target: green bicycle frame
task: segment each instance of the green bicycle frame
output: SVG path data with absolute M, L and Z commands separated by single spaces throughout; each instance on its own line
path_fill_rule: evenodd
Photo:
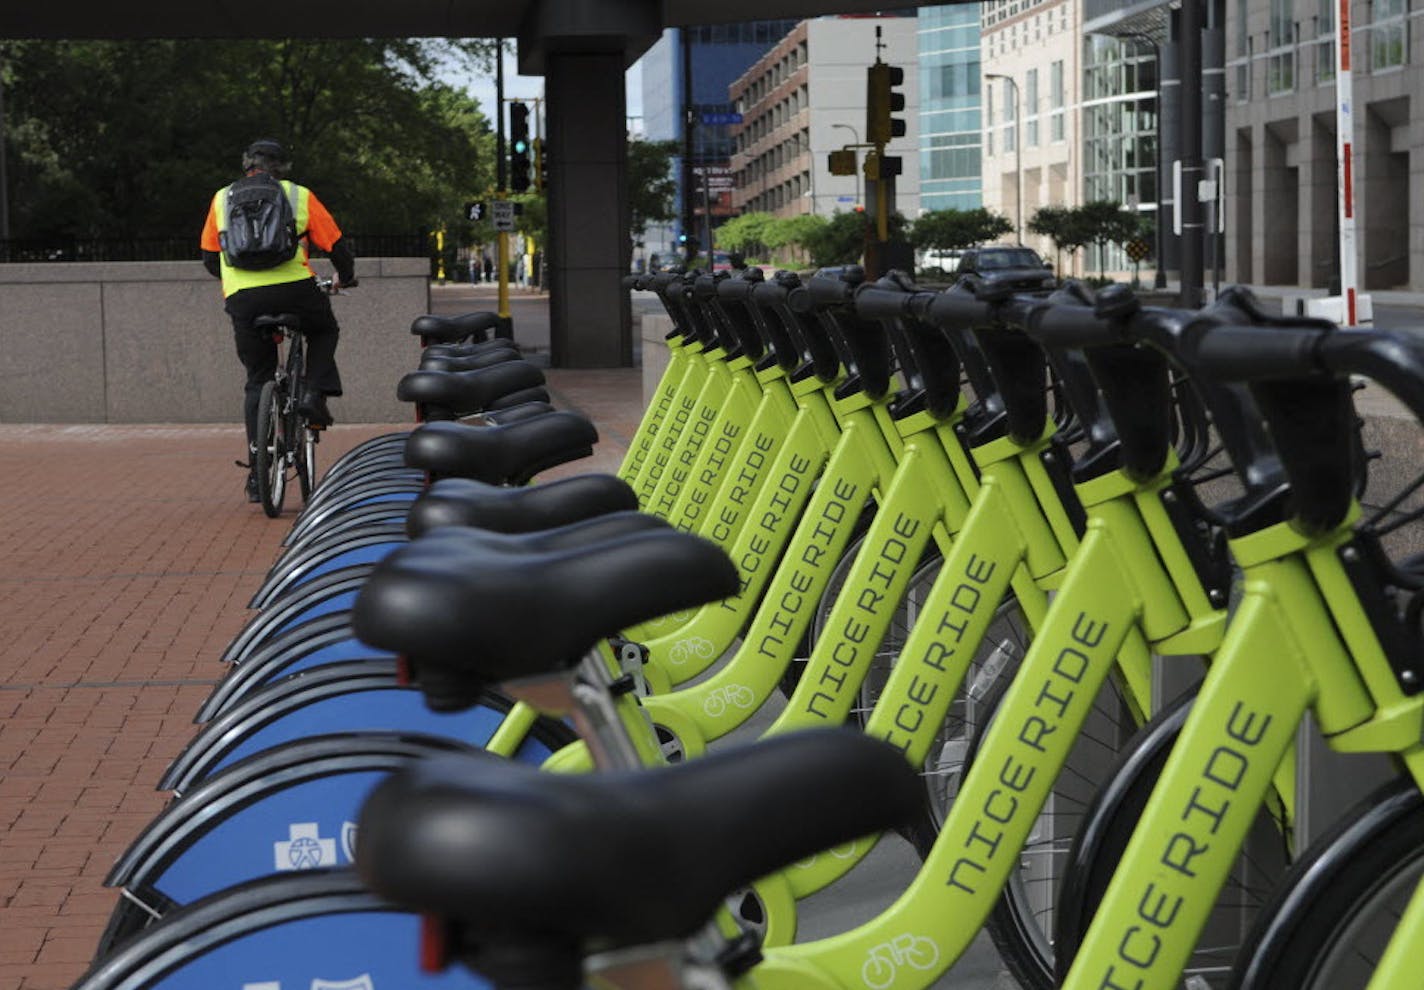
M 1230 548 L 1245 573 L 1245 593 L 1096 916 L 1070 972 L 1065 987 L 1134 986 L 1144 989 L 1173 987 L 1268 790 L 1278 763 L 1288 754 L 1304 712 L 1312 709 L 1329 744 L 1342 751 L 1398 752 L 1418 784 L 1424 764 L 1420 699 L 1405 699 L 1337 556 L 1351 537 L 1350 522 L 1312 539 L 1285 522 L 1233 541 Z M 1393 943 L 1370 986 L 1401 989 L 1418 985 L 1417 956 L 1407 966 Z M 1421 930 L 1421 898 L 1417 893 L 1394 941 Z
M 683 390 L 684 383 L 695 359 L 682 335 L 674 334 L 667 338 L 669 362 L 661 377 L 652 401 L 648 404 L 629 444 L 616 475 L 632 486 L 634 486 L 654 447 L 663 422 L 666 418 L 678 393 Z
M 674 686 L 696 676 L 713 664 L 742 630 L 759 600 L 783 547 L 802 515 L 814 484 L 841 432 L 820 380 L 812 379 L 791 385 L 797 407 L 779 445 L 774 445 L 772 432 L 754 432 L 747 450 L 771 459 L 753 496 L 751 487 L 732 477 L 714 501 L 707 517 L 711 527 L 735 521 L 741 526 L 728 551 L 743 576 L 738 594 L 699 609 L 686 624 L 660 637 L 644 641 L 650 665 L 661 667 Z M 767 390 L 773 404 L 777 402 L 777 390 Z
M 1161 562 L 1143 511 L 1170 482 L 1170 469 L 1140 485 L 1118 471 L 1077 486 L 1089 515 L 1086 533 L 985 738 L 971 772 L 966 775 L 936 843 L 916 879 L 895 904 L 866 925 L 833 938 L 791 947 L 768 949 L 749 986 L 768 988 L 819 986 L 925 988 L 962 954 L 985 920 L 1009 874 L 1105 678 L 1121 658 L 1143 672 L 1149 663 L 1147 640 L 1161 642 L 1190 630 L 1198 642 L 1220 626 L 1207 615 L 1194 618 Z M 981 579 L 983 600 L 996 602 L 1008 585 L 1009 564 L 998 577 L 969 557 L 961 537 L 946 562 L 942 578 L 957 585 L 969 573 Z M 962 660 L 937 681 L 947 700 L 965 674 Z M 901 677 L 912 679 L 923 663 L 910 663 Z M 990 471 L 985 486 L 1000 484 Z M 936 724 L 927 710 L 923 723 Z M 907 648 L 904 657 L 919 659 Z
M 704 443 L 688 471 L 688 476 L 667 520 L 682 530 L 697 533 L 730 550 L 749 516 L 747 506 L 756 499 L 797 416 L 798 404 L 781 367 L 775 366 L 755 373 L 755 383 L 747 383 L 745 371 L 738 374 L 723 410 L 710 425 L 711 443 Z M 627 638 L 641 642 L 668 637 L 691 621 L 695 613 L 681 612 L 647 621 L 627 633 Z M 718 645 L 701 635 L 708 643 L 706 652 L 724 653 L 731 640 Z M 695 629 L 686 634 L 697 637 Z M 679 462 L 674 471 L 683 470 Z

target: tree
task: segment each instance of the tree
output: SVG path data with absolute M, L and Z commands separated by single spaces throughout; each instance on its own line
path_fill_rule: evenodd
M 628 197 L 630 216 L 630 237 L 637 240 L 649 224 L 670 222 L 676 218 L 675 199 L 677 185 L 672 166 L 674 157 L 678 152 L 678 144 L 674 141 L 655 141 L 629 140 L 627 146 L 627 165 Z M 630 268 L 633 244 L 630 239 L 624 270 Z
M 819 267 L 858 263 L 862 257 L 866 243 L 873 235 L 873 222 L 869 215 L 860 211 L 845 213 L 837 211 L 828 220 L 824 228 L 812 234 L 803 245 L 808 252 L 812 264 Z M 906 222 L 901 213 L 893 212 L 889 218 L 889 233 L 891 241 L 904 237 Z
M 909 242 L 919 250 L 958 251 L 1002 236 L 1014 230 L 1012 223 L 1006 218 L 981 207 L 969 210 L 948 209 L 928 212 L 915 220 L 909 231 Z
M 772 253 L 784 248 L 795 247 L 805 251 L 822 236 L 830 223 L 826 218 L 813 214 L 803 214 L 795 216 L 775 219 L 766 225 L 763 240 Z
M 1141 222 L 1137 212 L 1126 210 L 1116 201 L 1091 201 L 1076 209 L 1086 243 L 1097 245 L 1101 279 L 1105 276 L 1106 245 L 1110 243 L 1123 243 L 1137 235 Z
M 1075 251 L 1089 243 L 1081 216 L 1075 208 L 1051 205 L 1038 208 L 1027 224 L 1027 229 L 1053 241 L 1057 255 L 1055 268 L 1061 276 L 1063 269 L 1063 252 L 1068 251 L 1070 259 Z
M 317 190 L 359 248 L 361 234 L 416 233 L 460 218 L 462 202 L 476 197 L 493 181 L 493 139 L 488 122 L 472 98 L 438 81 L 450 65 L 481 66 L 493 52 L 495 43 L 373 39 L 253 41 L 149 40 L 114 42 L 13 41 L 2 44 L 14 237 L 196 238 L 213 191 L 237 177 L 242 149 L 257 137 L 277 137 L 294 153 L 294 177 Z
M 752 211 L 730 218 L 716 229 L 716 243 L 725 249 L 746 255 L 761 256 L 767 253 L 769 228 L 777 222 L 777 218 L 768 212 Z

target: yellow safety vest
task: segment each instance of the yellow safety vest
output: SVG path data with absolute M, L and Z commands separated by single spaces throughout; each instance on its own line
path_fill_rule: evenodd
M 230 265 L 225 254 L 219 250 L 222 287 L 225 298 L 240 290 L 313 278 L 314 274 L 307 262 L 308 253 L 305 239 L 309 216 L 309 190 L 289 180 L 280 180 L 293 207 L 299 239 L 298 251 L 290 260 L 273 268 L 260 270 L 239 269 Z M 227 196 L 231 188 L 231 184 L 215 193 L 213 206 L 220 238 L 227 226 Z

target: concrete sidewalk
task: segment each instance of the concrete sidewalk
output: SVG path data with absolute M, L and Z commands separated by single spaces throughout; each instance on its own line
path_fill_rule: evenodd
M 243 450 L 242 427 L 232 426 L 0 425 L 0 645 L 0 989 L 64 990 L 84 971 L 116 899 L 101 883 L 112 864 L 159 811 L 167 798 L 154 790 L 162 771 L 196 731 L 191 719 L 226 669 L 217 658 L 250 616 L 246 603 L 272 564 L 296 511 L 292 494 L 284 518 L 269 521 L 242 493 L 243 472 L 231 464 Z M 616 469 L 641 411 L 624 398 L 637 396 L 637 369 L 549 373 L 549 386 L 557 406 L 587 412 L 603 435 L 595 456 L 549 474 Z M 400 428 L 399 424 L 336 425 L 318 448 L 322 467 L 364 439 Z

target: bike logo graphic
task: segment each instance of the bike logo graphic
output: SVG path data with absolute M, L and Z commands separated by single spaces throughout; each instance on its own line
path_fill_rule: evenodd
M 827 851 L 833 858 L 841 860 L 849 860 L 856 856 L 860 840 L 853 840 L 850 842 L 833 848 Z M 797 869 L 808 869 L 813 867 L 819 858 L 820 854 L 812 854 L 811 856 L 794 864 Z
M 751 688 L 744 685 L 733 684 L 715 690 L 708 696 L 703 705 L 703 711 L 710 718 L 718 718 L 730 708 L 746 710 L 754 706 L 755 695 Z
M 341 981 L 332 981 L 316 978 L 311 981 L 309 990 L 375 990 L 374 982 L 368 973 L 352 979 Z M 241 990 L 282 990 L 281 984 L 278 980 L 258 983 L 248 983 L 243 985 Z
M 311 822 L 289 824 L 289 840 L 274 843 L 275 870 L 280 871 L 304 870 L 326 865 L 334 865 L 336 860 L 336 844 L 334 839 L 320 837 L 318 823 Z
M 315 978 L 311 981 L 310 990 L 375 990 L 374 984 L 369 974 L 363 974 L 353 979 L 342 981 L 331 981 Z
M 930 938 L 907 933 L 874 947 L 862 967 L 861 976 L 865 985 L 873 990 L 883 990 L 893 983 L 900 967 L 905 966 L 922 972 L 931 970 L 938 964 L 940 956 L 937 944 Z
M 690 621 L 693 613 L 688 610 L 684 610 L 653 618 L 645 621 L 644 625 L 652 629 L 658 629 L 666 627 L 676 628 Z
M 699 637 L 692 637 L 678 641 L 674 644 L 669 653 L 669 662 L 680 666 L 692 658 L 707 659 L 713 655 L 713 645 L 710 640 Z
M 357 832 L 357 826 L 355 822 L 345 821 L 342 826 L 340 835 L 342 850 L 348 862 L 354 863 L 354 855 Z

